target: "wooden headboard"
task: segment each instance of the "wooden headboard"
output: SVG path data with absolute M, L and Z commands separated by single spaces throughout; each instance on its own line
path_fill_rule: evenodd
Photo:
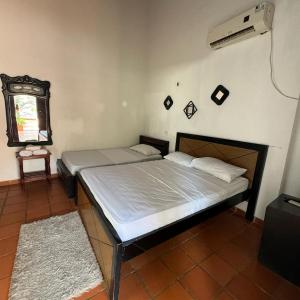
M 140 135 L 140 137 L 139 142 L 142 144 L 146 144 L 154 147 L 161 151 L 161 155 L 164 156 L 168 154 L 169 152 L 169 141 L 167 141 L 146 136 L 142 135 Z
M 247 169 L 245 176 L 249 181 L 249 185 L 251 188 L 253 180 L 255 171 L 255 169 L 258 157 L 258 151 L 254 149 L 229 145 L 224 143 L 220 143 L 215 141 L 209 141 L 202 139 L 196 139 L 180 135 L 178 149 L 175 150 L 186 153 L 195 157 L 212 157 L 217 158 L 231 164 Z
M 252 195 L 253 195 L 257 198 L 260 186 L 267 154 L 268 146 L 264 145 L 238 141 L 205 136 L 196 135 L 184 133 L 177 133 L 176 146 L 176 151 L 180 151 L 196 157 L 212 157 L 220 159 L 228 163 L 247 169 L 245 176 L 249 181 L 249 189 Z

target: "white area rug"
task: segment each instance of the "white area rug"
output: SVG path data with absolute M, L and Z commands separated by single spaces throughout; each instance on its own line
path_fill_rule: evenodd
M 58 300 L 69 299 L 73 297 L 78 296 L 87 290 L 95 287 L 102 282 L 102 275 L 98 266 L 97 262 L 80 217 L 76 211 L 65 215 L 54 217 L 44 220 L 22 225 L 12 277 L 9 298 L 13 300 Z

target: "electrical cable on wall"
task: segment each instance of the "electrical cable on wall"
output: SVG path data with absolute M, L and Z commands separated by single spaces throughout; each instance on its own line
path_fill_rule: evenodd
M 275 79 L 274 73 L 273 54 L 274 43 L 273 38 L 273 28 L 270 32 L 270 40 L 271 44 L 270 57 L 269 56 L 270 62 L 271 80 L 274 87 L 277 91 L 279 93 L 283 96 L 287 98 L 299 101 L 300 99 L 300 95 L 297 99 L 297 97 L 290 96 L 283 92 L 278 85 Z

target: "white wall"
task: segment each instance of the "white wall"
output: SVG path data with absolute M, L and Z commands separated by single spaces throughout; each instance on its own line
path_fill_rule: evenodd
M 265 206 L 279 194 L 297 103 L 284 98 L 275 91 L 270 80 L 269 54 L 270 48 L 270 33 L 237 44 L 217 51 L 212 51 L 208 48 L 206 40 L 208 30 L 219 23 L 257 4 L 256 0 L 201 1 L 197 0 L 153 0 L 150 7 L 149 26 L 148 70 L 149 74 L 146 95 L 146 133 L 171 140 L 173 148 L 177 131 L 187 132 L 266 144 L 270 147 L 256 213 L 257 217 L 264 218 Z M 274 21 L 275 67 L 277 80 L 285 91 L 295 95 L 299 95 L 300 64 L 299 49 L 300 45 L 299 32 L 300 1 L 294 0 L 275 1 L 276 13 Z M 218 84 L 222 84 L 230 90 L 230 96 L 220 108 L 210 100 L 210 95 Z M 182 111 L 189 100 L 193 100 L 198 109 L 196 115 L 189 121 Z M 162 102 L 169 93 L 174 98 L 174 105 L 168 112 L 164 109 Z M 176 81 L 180 83 L 179 87 L 176 86 Z
M 145 24 L 146 5 L 143 1 L 135 0 L 42 0 L 12 0 L 1 1 L 0 24 L 2 31 L 0 54 L 0 72 L 13 76 L 26 74 L 51 82 L 51 93 L 50 106 L 54 145 L 48 148 L 53 152 L 52 163 L 52 171 L 55 172 L 55 158 L 60 156 L 62 151 L 70 149 L 78 149 L 124 145 L 135 142 L 143 129 L 143 109 L 141 101 L 144 86 Z M 14 156 L 15 148 L 7 148 L 5 107 L 3 99 L 0 103 L 0 181 L 18 178 L 16 160 Z M 36 163 L 31 162 L 25 167 L 29 170 L 39 168 L 42 162 Z
M 300 106 L 298 103 L 298 106 L 293 132 L 292 138 L 289 150 L 288 157 L 285 169 L 286 169 L 284 179 L 282 186 L 282 192 L 286 193 L 293 196 L 300 198 Z
M 268 60 L 270 47 L 270 33 L 257 37 L 215 52 L 208 49 L 206 41 L 207 33 L 210 28 L 256 4 L 257 0 L 154 0 L 150 1 L 130 0 L 42 0 L 10 0 L 1 2 L 0 21 L 2 32 L 2 46 L 0 50 L 0 72 L 15 75 L 26 74 L 52 82 L 50 103 L 54 145 L 50 149 L 53 153 L 52 168 L 55 173 L 55 160 L 64 150 L 125 145 L 135 142 L 141 132 L 171 140 L 173 149 L 177 131 L 188 132 L 266 144 L 271 145 L 256 215 L 263 218 L 265 205 L 277 196 L 280 189 L 297 103 L 283 98 L 273 88 L 270 81 Z M 275 62 L 276 78 L 283 90 L 293 95 L 299 95 L 299 76 L 300 59 L 298 53 L 300 42 L 299 34 L 300 0 L 277 0 L 274 24 Z M 4 101 L 0 102 L 0 181 L 18 178 L 16 161 L 14 155 L 16 149 L 7 147 Z M 300 144 L 300 121 L 295 126 L 295 137 L 283 186 L 284 190 L 299 193 L 297 182 L 299 160 L 297 154 Z M 212 92 L 220 82 L 230 90 L 230 98 L 219 108 L 209 99 Z M 187 120 L 182 111 L 189 100 L 193 100 L 198 108 L 198 112 L 191 120 Z M 163 100 L 169 93 L 176 102 L 169 112 L 162 105 Z M 27 169 L 35 169 L 41 165 L 31 163 Z

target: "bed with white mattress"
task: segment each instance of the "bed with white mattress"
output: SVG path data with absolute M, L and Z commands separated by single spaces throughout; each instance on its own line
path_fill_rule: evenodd
M 198 169 L 185 166 L 169 160 L 159 160 L 122 165 L 88 168 L 80 171 L 78 175 L 77 192 L 77 201 L 80 214 L 102 271 L 108 290 L 110 299 L 118 299 L 121 263 L 174 236 L 197 224 L 207 218 L 244 201 L 248 202 L 245 217 L 249 220 L 253 220 L 255 208 L 267 153 L 269 146 L 257 144 L 182 133 L 177 133 L 176 150 L 197 157 L 210 157 L 215 158 L 247 170 L 243 177 L 237 177 L 229 183 Z
M 80 172 L 81 176 L 98 203 L 101 207 L 106 217 L 114 227 L 123 242 L 130 240 L 165 226 L 213 205 L 239 193 L 246 191 L 248 187 L 248 179 L 240 177 L 229 183 L 217 178 L 202 171 L 188 167 L 166 160 L 162 160 L 135 164 L 85 169 Z
M 62 161 L 68 169 L 73 176 L 75 176 L 77 172 L 83 169 L 92 167 L 103 166 L 117 165 L 124 164 L 147 161 L 156 160 L 163 158 L 160 154 L 149 155 L 145 155 L 141 153 L 135 151 L 128 148 L 122 148 L 114 148 L 91 150 L 73 151 L 69 151 L 63 152 L 61 157 Z
M 77 172 L 86 168 L 125 164 L 162 159 L 162 156 L 168 154 L 169 142 L 163 140 L 145 136 L 140 136 L 139 143 L 144 144 L 154 147 L 159 150 L 157 154 L 148 155 L 135 151 L 127 147 L 101 149 L 74 151 L 66 151 L 62 153 L 61 159 L 57 159 L 57 168 L 59 176 L 63 182 L 66 192 L 70 198 L 75 197 L 75 181 Z

